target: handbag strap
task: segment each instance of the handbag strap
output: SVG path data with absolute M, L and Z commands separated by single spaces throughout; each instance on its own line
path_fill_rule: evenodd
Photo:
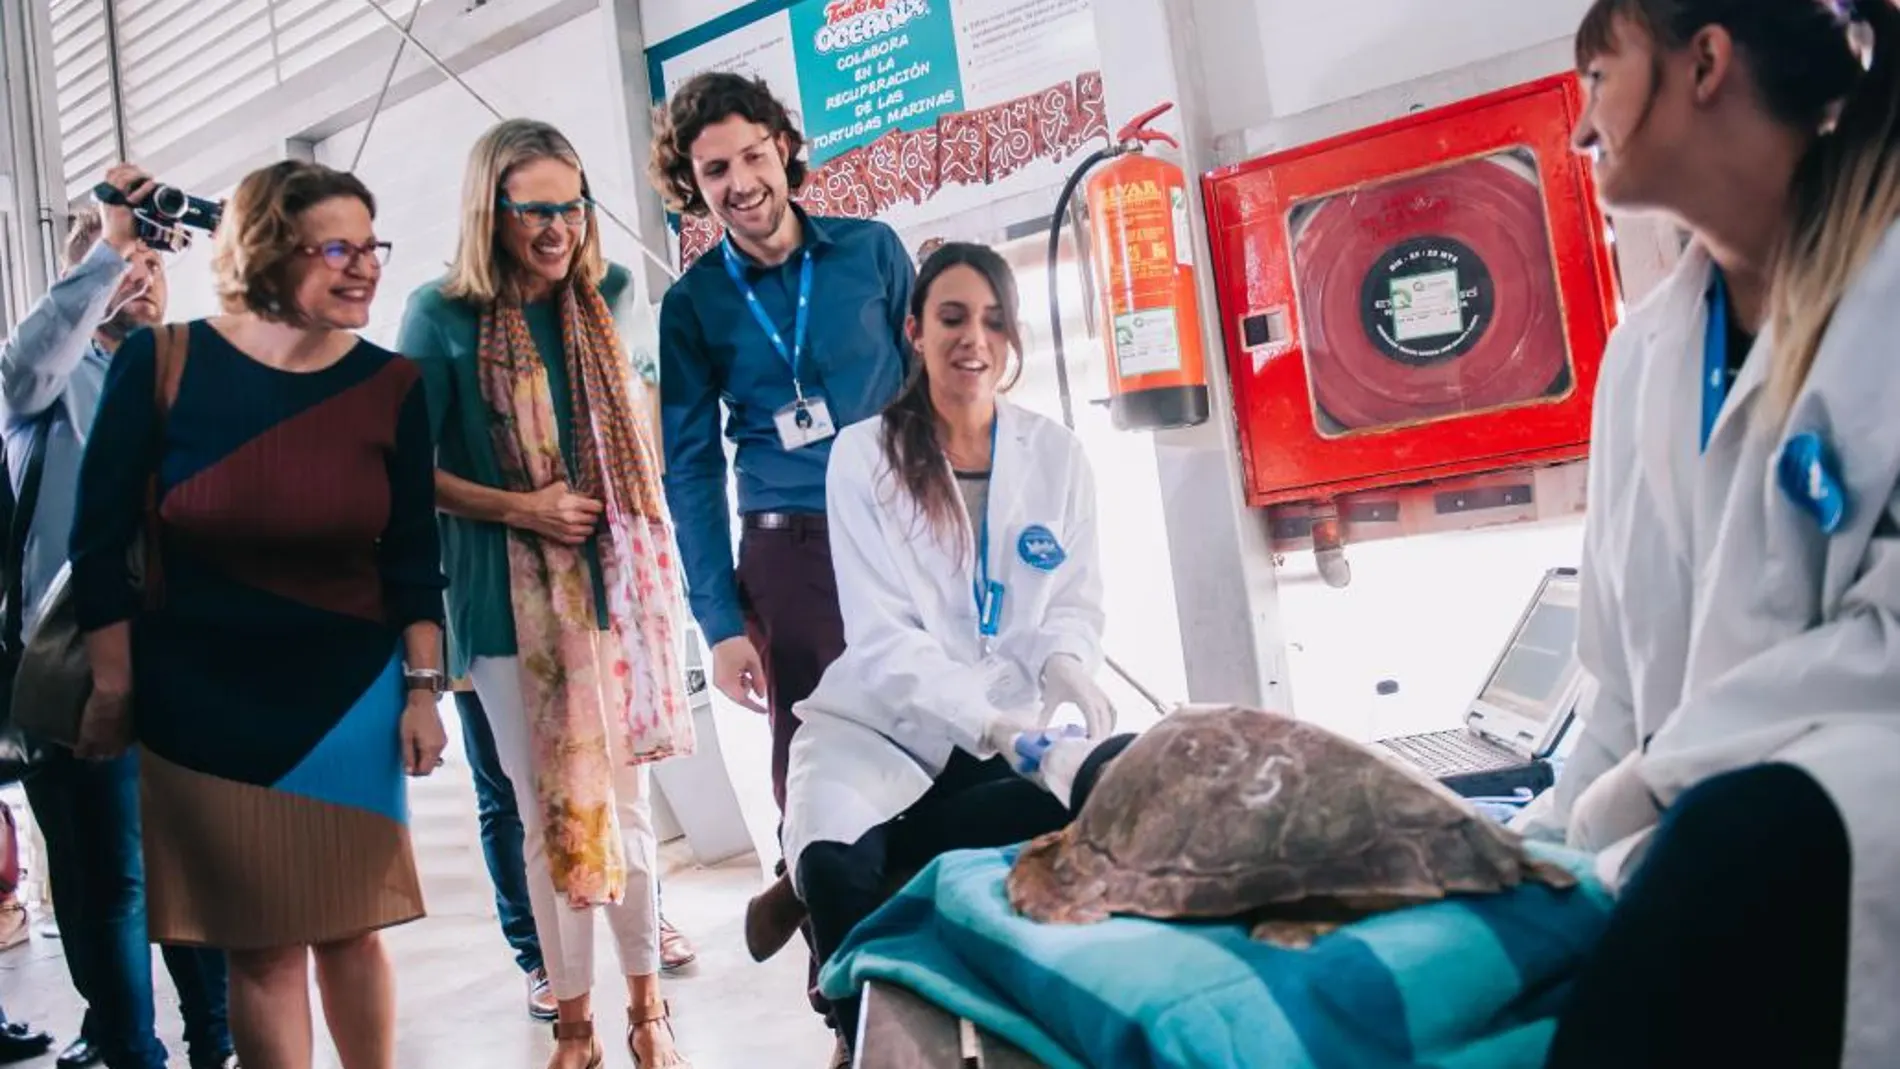
M 155 329 L 155 408 L 158 416 L 157 427 L 161 435 L 177 397 L 189 349 L 189 324 L 171 323 Z
M 152 468 L 148 476 L 145 501 L 143 551 L 145 559 L 143 585 L 147 609 L 158 607 L 163 601 L 163 578 L 160 549 L 162 530 L 160 519 L 160 467 L 164 453 L 166 427 L 180 388 L 189 346 L 189 324 L 172 323 L 155 328 L 154 408 L 156 416 L 153 433 Z

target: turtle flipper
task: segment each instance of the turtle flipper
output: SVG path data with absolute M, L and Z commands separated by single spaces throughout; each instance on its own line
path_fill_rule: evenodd
M 1531 859 L 1525 866 L 1525 876 L 1527 880 L 1542 883 L 1553 888 L 1563 890 L 1574 888 L 1579 884 L 1578 879 L 1569 869 L 1555 863 L 1539 859 Z
M 1267 917 L 1261 917 L 1254 920 L 1250 933 L 1252 939 L 1285 949 L 1296 950 L 1310 949 L 1318 938 L 1331 933 L 1341 927 L 1341 923 L 1330 921 L 1301 920 Z

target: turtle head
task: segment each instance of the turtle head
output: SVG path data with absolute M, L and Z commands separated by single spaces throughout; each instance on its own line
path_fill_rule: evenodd
M 1077 863 L 1089 851 L 1077 849 L 1070 828 L 1040 836 L 1023 847 L 1007 878 L 1006 889 L 1012 907 L 1025 916 L 1040 923 L 1069 924 L 1093 923 L 1106 919 L 1109 913 L 1103 904 L 1106 889 L 1098 873 L 1090 871 L 1091 866 Z

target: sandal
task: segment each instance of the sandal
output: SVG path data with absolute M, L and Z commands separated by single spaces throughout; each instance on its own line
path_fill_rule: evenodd
M 556 1022 L 551 1026 L 556 1043 L 566 1040 L 590 1040 L 590 1057 L 584 1069 L 603 1069 L 605 1062 L 604 1051 L 595 1038 L 595 1029 L 592 1019 L 578 1022 Z
M 645 1065 L 634 1044 L 636 1033 L 643 1026 L 656 1023 L 664 1025 L 668 1039 L 675 1048 L 675 1063 L 666 1069 L 691 1069 L 690 1063 L 677 1051 L 677 1039 L 670 1021 L 670 1004 L 662 999 L 656 1007 L 649 1005 L 645 1011 L 646 1016 L 636 1016 L 641 1012 L 629 1007 L 628 1012 L 627 1041 L 636 1069 L 640 1069 Z

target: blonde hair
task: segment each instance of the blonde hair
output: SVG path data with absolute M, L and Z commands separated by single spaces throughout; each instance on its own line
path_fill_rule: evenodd
M 82 207 L 73 212 L 68 230 L 61 247 L 61 270 L 70 271 L 85 258 L 102 234 L 103 220 L 98 210 L 90 207 Z
M 1900 13 L 1889 0 L 1865 0 L 1856 6 L 1874 40 L 1873 61 L 1854 93 L 1848 97 L 1832 130 L 1822 136 L 1804 162 L 1797 180 L 1793 217 L 1783 253 L 1777 261 L 1769 302 L 1775 341 L 1769 380 L 1769 412 L 1777 429 L 1785 422 L 1812 366 L 1826 332 L 1845 291 L 1885 237 L 1890 224 L 1900 217 L 1900 46 Z
M 315 163 L 287 160 L 247 174 L 227 204 L 214 238 L 214 283 L 221 306 L 226 313 L 250 312 L 271 320 L 295 324 L 301 322 L 301 313 L 291 304 L 292 268 L 304 243 L 297 224 L 302 213 L 320 203 L 341 196 L 362 201 L 373 219 L 377 210 L 373 195 L 356 176 Z
M 485 306 L 502 299 L 519 300 L 522 269 L 510 263 L 498 240 L 499 202 L 505 183 L 518 167 L 544 159 L 556 159 L 573 167 L 581 176 L 587 223 L 569 275 L 590 285 L 598 285 L 606 274 L 606 262 L 601 247 L 598 222 L 584 168 L 571 142 L 553 125 L 530 119 L 508 119 L 489 129 L 471 149 L 465 173 L 458 247 L 442 291 L 445 297 Z

